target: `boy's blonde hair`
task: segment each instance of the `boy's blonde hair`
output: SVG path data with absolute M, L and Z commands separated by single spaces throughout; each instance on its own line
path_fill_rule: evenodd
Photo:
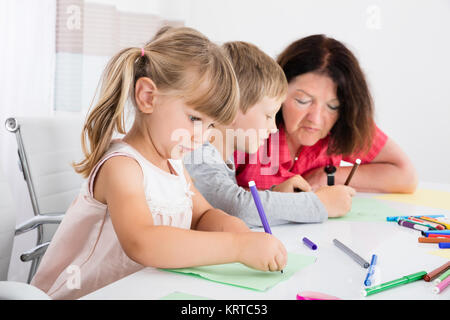
M 224 43 L 223 47 L 232 63 L 238 80 L 240 92 L 240 109 L 244 114 L 251 107 L 267 96 L 271 98 L 281 98 L 285 96 L 287 92 L 287 81 L 284 72 L 277 62 L 253 44 L 246 42 L 237 41 Z
M 86 178 L 108 149 L 114 132 L 125 134 L 124 111 L 126 103 L 130 98 L 134 105 L 134 90 L 136 82 L 140 77 L 148 77 L 154 82 L 159 92 L 181 98 L 189 106 L 220 123 L 229 124 L 235 117 L 239 102 L 239 89 L 233 67 L 221 48 L 213 43 L 201 33 L 191 28 L 183 27 L 176 28 L 170 27 L 164 27 L 157 33 L 155 37 L 142 48 L 133 47 L 124 49 L 111 58 L 102 76 L 102 84 L 99 99 L 95 106 L 89 114 L 85 123 L 82 134 L 82 146 L 85 157 L 81 162 L 72 164 L 75 170 Z

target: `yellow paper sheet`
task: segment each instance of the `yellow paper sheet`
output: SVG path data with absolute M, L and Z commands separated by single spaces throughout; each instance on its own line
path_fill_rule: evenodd
M 373 198 L 384 200 L 402 202 L 420 206 L 424 206 L 441 209 L 450 210 L 450 192 L 436 190 L 424 189 L 417 189 L 414 194 L 387 194 L 373 197 Z
M 438 249 L 440 250 L 436 250 L 428 252 L 430 254 L 435 255 L 448 259 L 450 259 L 450 249 Z

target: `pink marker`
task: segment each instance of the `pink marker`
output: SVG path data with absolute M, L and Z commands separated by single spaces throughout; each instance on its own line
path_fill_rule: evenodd
M 297 300 L 341 300 L 340 298 L 322 293 L 319 292 L 305 291 L 297 294 L 296 299 Z
M 432 290 L 433 293 L 438 294 L 445 290 L 446 287 L 449 286 L 450 282 L 450 277 L 447 277 L 447 278 L 434 287 Z

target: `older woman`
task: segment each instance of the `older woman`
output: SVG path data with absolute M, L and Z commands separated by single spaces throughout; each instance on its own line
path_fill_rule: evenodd
M 353 162 L 359 157 L 362 162 L 349 184 L 358 191 L 371 192 L 413 192 L 417 185 L 416 172 L 411 162 L 399 146 L 376 126 L 373 117 L 373 102 L 365 78 L 357 60 L 350 50 L 337 40 L 321 35 L 314 35 L 299 40 L 288 46 L 278 57 L 278 62 L 283 69 L 289 83 L 288 95 L 277 115 L 278 132 L 271 135 L 260 151 L 254 155 L 235 154 L 235 162 L 237 166 L 236 177 L 239 185 L 248 187 L 248 181 L 254 180 L 258 188 L 282 191 L 291 191 L 294 186 L 294 176 L 300 188 L 308 184 L 315 190 L 328 183 L 324 167 L 330 165 L 338 167 L 335 175 L 335 184 L 344 184 L 351 167 L 339 167 L 341 160 Z M 289 188 L 279 188 L 287 184 Z

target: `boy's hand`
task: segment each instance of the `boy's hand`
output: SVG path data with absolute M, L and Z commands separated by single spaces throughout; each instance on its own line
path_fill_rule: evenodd
M 248 232 L 244 233 L 236 233 L 237 238 L 238 254 L 237 260 L 247 266 L 256 269 L 264 271 L 281 271 L 286 266 L 287 260 L 287 252 L 283 244 L 277 238 L 270 234 L 263 232 Z
M 272 188 L 272 191 L 283 192 L 296 192 L 298 188 L 299 190 L 307 192 L 312 191 L 312 189 L 308 182 L 299 175 L 296 175 L 292 177 L 277 185 Z
M 356 192 L 353 188 L 343 185 L 337 185 L 335 186 L 325 186 L 320 188 L 315 192 L 324 205 L 328 213 L 328 217 L 339 217 L 343 216 L 350 211 L 352 204 L 352 198 Z

